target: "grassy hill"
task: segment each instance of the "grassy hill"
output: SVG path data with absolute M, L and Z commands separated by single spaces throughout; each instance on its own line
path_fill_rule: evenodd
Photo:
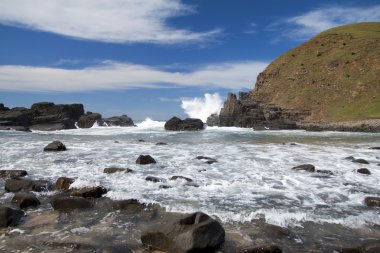
M 287 52 L 275 60 L 258 77 L 256 86 L 250 95 L 266 102 L 275 104 L 287 109 L 304 110 L 309 110 L 311 114 L 307 120 L 312 121 L 326 121 L 330 122 L 351 121 L 380 118 L 380 22 L 371 22 L 369 23 L 360 23 L 338 27 L 323 32 L 301 45 Z

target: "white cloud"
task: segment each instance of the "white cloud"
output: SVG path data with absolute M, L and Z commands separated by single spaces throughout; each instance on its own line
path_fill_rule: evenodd
M 380 21 L 380 5 L 374 5 L 376 6 L 362 7 L 352 7 L 332 6 L 318 9 L 305 13 L 301 15 L 285 19 L 283 21 L 274 23 L 268 26 L 266 30 L 275 32 L 279 32 L 281 37 L 289 38 L 295 40 L 305 40 L 327 29 L 342 25 L 360 22 Z
M 253 88 L 258 74 L 266 67 L 268 63 L 256 61 L 232 62 L 226 63 L 205 65 L 188 72 L 178 72 L 142 65 L 106 61 L 101 65 L 77 69 L 69 69 L 45 67 L 10 65 L 4 65 L 0 66 L 0 90 L 25 91 L 77 91 L 146 88 L 194 87 L 198 87 L 202 86 L 207 87 L 234 89 Z
M 219 29 L 202 32 L 195 32 L 184 29 L 175 28 L 168 25 L 167 20 L 173 17 L 194 13 L 195 11 L 193 7 L 184 4 L 179 0 L 67 0 L 1 0 L 0 5 L 0 23 L 2 24 L 44 31 L 81 39 L 94 40 L 106 42 L 123 43 L 134 43 L 138 42 L 164 44 L 184 43 L 204 41 L 212 38 L 216 35 L 220 33 Z
M 245 28 L 243 32 L 247 34 L 254 34 L 256 33 L 257 25 L 256 23 L 251 22 L 251 24 L 250 22 L 246 28 Z

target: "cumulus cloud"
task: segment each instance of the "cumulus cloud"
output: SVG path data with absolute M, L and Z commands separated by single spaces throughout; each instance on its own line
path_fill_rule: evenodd
M 221 32 L 219 29 L 201 32 L 194 32 L 189 30 L 172 27 L 167 23 L 168 19 L 178 16 L 194 13 L 195 9 L 191 6 L 184 4 L 179 0 L 75 0 L 1 0 L 0 7 L 0 23 L 7 25 L 43 31 L 81 39 L 120 43 L 134 43 L 139 42 L 161 44 L 167 44 L 197 42 L 208 40 Z
M 9 65 L 4 65 L 0 66 L 0 90 L 27 91 L 77 91 L 100 90 L 125 89 L 136 88 L 158 88 L 181 87 L 198 87 L 202 86 L 209 87 L 234 89 L 253 88 L 257 76 L 269 63 L 256 61 L 232 62 L 200 66 L 193 70 L 185 72 L 172 71 L 152 66 L 106 61 L 99 65 L 78 69 L 71 69 L 44 67 Z
M 333 6 L 316 9 L 298 16 L 291 17 L 269 25 L 266 29 L 267 31 L 280 32 L 280 36 L 284 38 L 296 40 L 305 40 L 327 29 L 342 25 L 360 22 L 380 21 L 380 5 L 374 5 L 376 6 L 362 7 L 351 7 Z

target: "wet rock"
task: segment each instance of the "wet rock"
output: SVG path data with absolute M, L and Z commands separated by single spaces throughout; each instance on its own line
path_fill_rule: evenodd
M 153 158 L 149 155 L 141 155 L 137 158 L 136 163 L 137 164 L 144 165 L 149 164 L 156 163 L 155 159 Z
M 334 252 L 345 253 L 361 253 L 361 249 L 359 248 L 351 248 L 343 247 L 345 248 L 341 248 L 334 250 Z
M 352 160 L 352 162 L 362 164 L 369 164 L 369 162 L 367 160 L 363 159 L 356 159 Z
M 193 182 L 193 180 L 187 177 L 181 176 L 173 176 L 168 180 L 176 180 L 180 179 L 184 180 L 188 182 Z
M 126 115 L 121 115 L 123 116 L 116 116 L 108 118 L 103 119 L 104 122 L 109 126 L 121 126 L 125 127 L 130 126 L 134 126 L 134 123 L 132 119 Z
M 77 123 L 78 127 L 83 128 L 91 128 L 97 121 L 98 125 L 102 125 L 103 123 L 101 114 L 97 113 L 87 112 L 86 114 L 81 116 L 78 121 Z
M 23 177 L 27 175 L 27 171 L 23 170 L 0 170 L 0 178 L 16 178 Z
M 380 207 L 380 198 L 378 197 L 366 197 L 364 201 L 367 206 L 372 207 Z
M 65 151 L 67 150 L 65 145 L 61 142 L 57 140 L 58 141 L 54 141 L 46 146 L 44 149 L 44 151 Z
M 129 199 L 125 200 L 113 201 L 113 208 L 117 210 L 123 210 L 131 213 L 140 212 L 146 208 L 147 206 L 146 204 L 142 203 L 135 199 Z
M 127 246 L 121 245 L 111 245 L 107 246 L 104 246 L 101 248 L 99 253 L 130 253 L 134 252 Z
M 209 126 L 219 126 L 220 120 L 219 121 L 219 116 L 217 114 L 213 114 L 211 115 L 207 118 L 206 123 Z
M 315 166 L 311 164 L 302 164 L 304 165 L 300 165 L 292 168 L 292 170 L 301 171 L 314 172 L 315 170 Z
M 109 168 L 105 168 L 103 171 L 103 173 L 110 174 L 116 173 L 119 172 L 127 172 L 125 173 L 133 172 L 133 170 L 128 168 L 124 168 L 112 167 L 107 167 Z
M 283 237 L 289 236 L 292 233 L 288 229 L 283 227 L 270 224 L 265 224 L 264 226 L 265 232 L 272 235 L 280 238 Z
M 97 187 L 90 187 L 78 188 L 74 188 L 70 189 L 70 194 L 73 196 L 75 196 L 87 198 L 99 198 L 103 195 L 107 193 L 107 189 L 103 187 L 99 186 L 95 186 Z
M 263 245 L 261 246 L 257 246 L 246 248 L 241 251 L 241 253 L 282 253 L 282 249 L 280 248 L 276 245 Z
M 334 175 L 334 173 L 332 171 L 328 170 L 316 170 L 317 173 L 328 175 Z
M 361 253 L 376 253 L 380 252 L 380 242 L 372 242 L 374 243 L 369 243 L 363 246 L 362 249 Z
M 213 158 L 205 156 L 198 156 L 194 159 L 202 160 L 206 160 L 205 163 L 208 164 L 212 164 L 217 162 L 217 160 Z
M 362 174 L 370 175 L 372 173 L 366 168 L 361 168 L 357 170 L 357 173 Z
M 173 188 L 171 186 L 167 185 L 161 185 L 160 184 L 159 189 L 168 189 Z
M 158 145 L 162 145 L 160 146 L 164 145 L 167 145 L 167 143 L 163 142 L 159 142 L 155 144 Z
M 164 182 L 166 180 L 156 177 L 152 176 L 148 176 L 144 179 L 147 181 L 148 181 L 156 183 L 160 182 Z
M 204 124 L 200 119 L 188 118 L 184 120 L 182 120 L 177 117 L 173 117 L 167 121 L 164 126 L 165 128 L 165 130 L 178 131 L 195 131 L 204 129 Z
M 211 159 L 204 162 L 207 164 L 212 164 L 217 162 L 217 160 L 213 159 Z
M 343 158 L 346 160 L 352 161 L 356 159 L 352 156 L 348 156 L 348 157 Z
M 35 194 L 31 193 L 16 193 L 12 199 L 11 201 L 12 203 L 17 205 L 18 207 L 22 209 L 26 209 L 30 207 L 36 207 L 40 205 L 41 204 L 39 200 L 37 198 Z
M 376 147 L 371 147 L 368 149 L 379 150 L 380 150 L 380 146 Z
M 84 198 L 78 197 L 54 197 L 51 201 L 52 206 L 54 210 L 62 210 L 81 209 L 88 209 L 93 207 L 93 203 L 89 200 Z
M 138 142 L 145 142 L 145 140 L 141 139 L 139 139 Z
M 225 232 L 220 223 L 210 217 L 206 214 L 199 212 L 197 212 L 170 224 L 160 226 L 157 231 L 151 231 L 143 233 L 141 237 L 141 240 L 144 245 L 152 249 L 171 252 L 214 252 L 215 249 L 219 248 L 225 239 Z
M 40 180 L 20 179 L 7 179 L 5 183 L 5 190 L 8 192 L 18 192 L 22 191 L 26 192 L 30 191 L 34 191 L 38 192 L 51 190 L 52 186 L 50 182 L 45 180 Z
M 24 212 L 20 210 L 15 209 L 1 205 L 0 206 L 0 228 L 3 228 L 11 226 L 16 226 L 19 222 L 24 214 Z
M 56 191 L 60 191 L 65 192 L 69 191 L 70 186 L 73 182 L 74 184 L 75 179 L 71 178 L 63 177 L 61 177 L 57 179 L 55 186 Z

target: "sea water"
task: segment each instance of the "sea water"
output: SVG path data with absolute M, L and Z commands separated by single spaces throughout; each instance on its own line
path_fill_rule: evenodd
M 366 196 L 380 196 L 380 150 L 370 149 L 370 147 L 380 146 L 380 134 L 364 133 L 288 131 L 257 131 L 241 128 L 207 127 L 204 131 L 188 132 L 164 131 L 164 123 L 148 119 L 132 127 L 98 127 L 50 132 L 34 131 L 30 133 L 10 131 L 0 131 L 0 169 L 22 169 L 28 171 L 28 178 L 45 179 L 55 182 L 57 178 L 62 176 L 75 178 L 74 187 L 101 185 L 109 189 L 107 197 L 117 200 L 134 198 L 146 203 L 157 203 L 168 211 L 189 213 L 200 210 L 219 219 L 223 222 L 240 223 L 262 218 L 268 223 L 285 227 L 303 226 L 308 221 L 324 224 L 337 224 L 353 228 L 368 227 L 380 223 L 379 209 L 365 207 L 364 200 Z M 44 146 L 55 140 L 61 140 L 69 149 L 65 152 L 43 152 Z M 314 165 L 317 170 L 329 170 L 333 175 L 296 171 L 290 168 L 305 163 Z M 105 174 L 102 169 L 112 166 L 133 169 L 132 173 Z M 135 162 L 138 156 L 149 154 L 156 160 L 157 164 L 139 165 Z M 365 159 L 371 164 L 366 165 L 354 163 L 344 158 L 348 156 Z M 198 156 L 208 156 L 218 161 L 209 165 L 203 160 L 194 159 Z M 173 176 L 184 176 L 192 179 L 194 183 L 190 184 L 185 180 L 168 180 Z M 145 181 L 146 176 L 153 176 L 163 179 L 161 183 Z M 363 167 L 370 169 L 371 175 L 358 174 L 356 170 Z M 2 194 L 0 199 L 9 198 L 8 194 Z M 155 145 L 163 141 L 168 145 Z M 4 188 L 4 183 L 1 179 L 0 188 Z M 165 185 L 170 187 L 164 189 L 159 186 Z

